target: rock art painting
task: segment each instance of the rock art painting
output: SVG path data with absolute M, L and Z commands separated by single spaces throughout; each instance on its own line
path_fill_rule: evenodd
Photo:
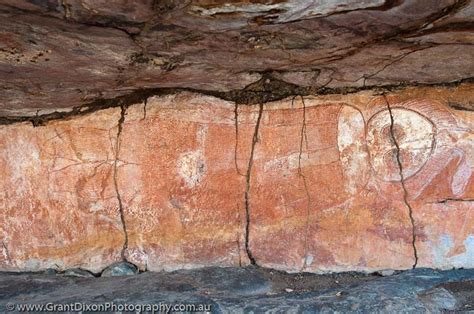
M 96 271 L 115 261 L 126 259 L 144 270 L 169 270 L 210 266 L 243 266 L 251 264 L 294 272 L 372 271 L 387 269 L 474 267 L 474 117 L 472 112 L 451 109 L 447 103 L 473 98 L 472 89 L 440 88 L 412 88 L 382 95 L 367 91 L 347 95 L 299 96 L 260 105 L 240 105 L 201 94 L 185 93 L 150 98 L 144 103 L 104 110 L 62 121 L 51 121 L 41 128 L 22 123 L 0 126 L 0 242 L 0 270 L 35 270 L 51 267 L 57 268 L 80 267 Z
M 128 259 L 143 269 L 166 270 L 211 265 L 236 266 L 248 263 L 245 251 L 245 220 L 244 199 L 245 178 L 236 172 L 234 158 L 235 136 L 234 105 L 206 97 L 186 94 L 148 100 L 147 105 L 134 106 L 128 109 L 123 128 L 120 158 L 131 162 L 120 170 L 118 175 L 119 187 L 122 195 L 129 239 L 127 251 Z
M 109 109 L 99 114 L 76 118 L 70 121 L 57 121 L 40 128 L 34 128 L 29 124 L 22 124 L 0 127 L 0 242 L 0 266 L 2 270 L 37 270 L 47 268 L 66 268 L 72 265 L 98 271 L 120 258 L 120 249 L 124 236 L 121 225 L 116 194 L 113 183 L 117 125 L 121 110 Z

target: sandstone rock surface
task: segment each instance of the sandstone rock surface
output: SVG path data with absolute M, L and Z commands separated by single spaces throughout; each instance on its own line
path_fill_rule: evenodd
M 87 104 L 98 105 L 107 99 L 155 88 L 190 88 L 213 93 L 244 89 L 267 74 L 280 81 L 315 90 L 323 88 L 343 89 L 405 84 L 437 84 L 470 79 L 474 75 L 473 22 L 473 0 L 277 0 L 228 1 L 204 0 L 131 1 L 123 0 L 98 1 L 86 0 L 1 0 L 0 8 L 0 117 L 31 116 L 57 111 L 67 111 Z
M 188 92 L 151 98 L 145 102 L 48 123 L 37 128 L 25 123 L 0 126 L 0 239 L 1 243 L 0 270 L 34 270 L 52 267 L 63 269 L 78 267 L 97 272 L 109 264 L 126 259 L 144 270 L 168 270 L 209 266 L 240 266 L 252 263 L 292 272 L 369 271 L 418 267 L 474 267 L 474 150 L 473 139 L 474 117 L 472 112 L 452 109 L 473 101 L 474 89 L 470 83 L 448 88 L 410 88 L 381 95 L 373 91 L 342 95 L 295 97 L 260 105 L 246 106 L 208 96 Z

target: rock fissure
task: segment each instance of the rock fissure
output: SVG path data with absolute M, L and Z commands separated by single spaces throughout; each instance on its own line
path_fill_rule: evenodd
M 367 80 L 376 76 L 384 71 L 389 67 L 399 62 L 410 55 L 414 53 L 428 49 L 434 47 L 434 45 L 428 44 L 424 47 L 418 47 L 397 57 L 393 60 L 392 60 L 383 66 L 382 67 L 382 68 L 371 74 L 363 76 L 363 86 L 366 86 L 366 82 Z
M 435 204 L 445 204 L 449 202 L 474 202 L 474 199 L 470 199 L 454 198 L 448 198 L 440 200 L 434 202 L 430 202 L 428 203 Z
M 246 187 L 244 196 L 245 198 L 246 222 L 245 229 L 245 247 L 247 255 L 252 265 L 257 265 L 256 260 L 250 248 L 250 225 L 251 221 L 250 200 L 251 175 L 254 158 L 255 147 L 258 141 L 259 129 L 263 112 L 264 106 L 262 102 L 259 106 L 259 110 L 254 131 L 248 165 L 246 175 Z
M 459 104 L 449 103 L 449 107 L 450 107 L 456 110 L 463 111 L 474 112 L 474 105 L 472 104 L 466 105 L 468 104 Z
M 118 166 L 120 150 L 121 142 L 121 136 L 127 108 L 127 107 L 123 105 L 120 107 L 121 111 L 117 126 L 117 130 L 115 150 L 115 156 L 114 165 L 113 178 L 114 186 L 119 207 L 120 218 L 122 226 L 124 236 L 124 240 L 123 245 L 121 251 L 121 257 L 123 261 L 127 262 L 126 253 L 128 246 L 128 235 L 123 204 L 121 195 L 119 190 L 117 174 L 118 174 Z
M 432 15 L 423 25 L 416 30 L 416 32 L 421 32 L 427 29 L 429 30 L 433 24 L 439 21 L 447 18 L 459 12 L 468 5 L 470 1 L 468 0 L 460 0 L 456 1 L 452 4 L 433 14 Z
M 400 183 L 402 188 L 403 194 L 403 200 L 405 205 L 408 209 L 408 214 L 411 224 L 412 242 L 411 242 L 413 250 L 414 262 L 412 266 L 413 270 L 417 266 L 418 262 L 418 253 L 416 245 L 416 229 L 415 220 L 413 214 L 413 209 L 408 200 L 408 192 L 405 185 L 405 179 L 404 179 L 402 163 L 400 153 L 400 148 L 396 138 L 394 129 L 395 123 L 393 114 L 392 109 L 386 95 L 383 95 L 387 106 L 390 118 L 390 133 L 391 139 L 395 147 L 395 157 L 399 172 L 400 179 Z
M 239 260 L 238 258 L 238 263 L 239 267 L 242 267 L 242 259 L 241 248 L 241 244 L 239 239 L 239 235 L 237 235 L 237 239 L 236 240 L 237 244 L 238 256 Z M 239 222 L 240 220 L 240 213 L 239 215 Z
M 143 116 L 142 120 L 145 120 L 147 116 L 147 102 L 148 98 L 145 98 L 144 101 L 143 112 Z
M 11 259 L 10 254 L 8 248 L 5 243 L 6 242 L 2 241 L 2 245 L 4 252 L 5 257 L 9 263 L 11 263 Z
M 303 151 L 303 146 L 304 142 L 308 151 L 307 123 L 306 125 L 306 105 L 303 96 L 300 95 L 303 107 L 303 111 L 302 124 L 300 134 L 300 143 L 298 161 L 298 174 L 302 179 L 306 195 L 307 200 L 306 217 L 305 229 L 304 240 L 304 258 L 303 265 L 301 271 L 305 270 L 307 266 L 308 254 L 308 250 L 309 240 L 308 242 L 309 234 L 310 218 L 311 200 L 311 196 L 308 187 L 307 179 L 302 170 L 301 164 L 301 160 Z
M 240 170 L 238 164 L 238 155 L 239 135 L 239 128 L 238 124 L 239 114 L 238 116 L 239 104 L 235 102 L 234 109 L 234 114 L 235 134 L 235 138 L 234 157 L 234 161 L 236 172 L 241 176 L 246 176 Z

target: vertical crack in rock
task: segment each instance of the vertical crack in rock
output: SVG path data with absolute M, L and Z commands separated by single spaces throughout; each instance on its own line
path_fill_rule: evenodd
M 10 254 L 8 248 L 5 243 L 6 242 L 2 241 L 2 245 L 4 252 L 5 258 L 7 259 L 8 263 L 9 263 L 13 262 L 11 260 Z
M 143 113 L 143 117 L 142 120 L 145 120 L 147 116 L 147 102 L 148 98 L 145 98 L 144 101 Z
M 244 176 L 245 176 L 240 170 L 238 166 L 238 149 L 239 139 L 238 116 L 238 104 L 237 102 L 235 103 L 234 112 L 235 134 L 235 140 L 234 157 L 234 161 L 236 170 L 239 175 Z
M 127 261 L 125 253 L 128 247 L 128 236 L 125 218 L 123 205 L 121 195 L 119 191 L 117 179 L 118 166 L 119 154 L 121 142 L 121 135 L 126 112 L 126 108 L 123 104 L 120 108 L 121 108 L 121 114 L 118 123 L 117 127 L 118 127 L 116 139 L 115 152 L 114 169 L 113 178 L 115 191 L 119 206 L 120 217 L 122 225 L 124 236 L 124 241 L 123 246 L 121 252 L 121 257 L 123 261 Z
M 396 150 L 395 155 L 399 170 L 400 180 L 401 185 L 403 190 L 403 198 L 404 202 L 408 209 L 408 212 L 412 228 L 412 244 L 414 256 L 414 263 L 412 267 L 413 269 L 417 267 L 418 261 L 418 254 L 416 244 L 416 233 L 415 220 L 413 216 L 413 210 L 411 206 L 408 201 L 408 193 L 405 184 L 403 173 L 402 163 L 400 157 L 400 148 L 395 136 L 394 129 L 394 119 L 392 109 L 386 96 L 387 95 L 383 95 L 389 112 L 390 118 L 390 132 L 391 138 L 395 146 Z
M 237 237 L 237 245 L 239 261 L 239 267 L 242 267 L 242 263 L 241 248 L 239 237 L 239 234 Z M 240 222 L 240 219 L 239 220 Z
M 71 17 L 71 14 L 69 4 L 65 1 L 67 0 L 61 0 L 59 4 L 60 4 L 64 11 L 64 19 L 67 20 Z
M 256 261 L 253 255 L 249 246 L 249 242 L 250 232 L 249 228 L 250 224 L 250 207 L 249 200 L 250 196 L 249 196 L 251 180 L 251 172 L 252 170 L 255 146 L 258 141 L 258 134 L 261 120 L 263 113 L 263 106 L 264 108 L 263 102 L 259 104 L 259 110 L 257 119 L 252 140 L 251 150 L 247 169 L 246 178 L 245 203 L 246 215 L 245 238 L 245 246 L 246 252 L 250 261 L 252 265 L 257 265 Z
M 245 176 L 240 170 L 238 164 L 238 149 L 239 139 L 238 118 L 239 120 L 238 111 L 238 104 L 236 101 L 234 109 L 235 135 L 235 140 L 234 157 L 234 161 L 235 167 L 237 174 L 243 177 Z M 241 235 L 237 235 L 237 246 L 239 257 L 239 267 L 243 266 L 242 265 L 241 244 L 239 237 Z M 238 211 L 238 218 L 240 229 L 241 231 L 242 225 L 242 220 L 241 213 L 242 212 Z M 246 234 L 248 233 L 247 230 L 248 223 L 249 219 L 249 215 L 247 215 L 246 224 Z
M 306 146 L 306 150 L 308 150 L 308 141 L 306 129 L 307 129 L 306 120 L 306 107 L 303 96 L 300 96 L 302 101 L 303 109 L 303 119 L 300 134 L 300 142 L 298 162 L 298 175 L 302 178 L 304 186 L 307 199 L 307 208 L 305 229 L 304 242 L 304 260 L 303 265 L 301 271 L 305 270 L 307 266 L 308 245 L 308 241 L 310 220 L 310 209 L 311 197 L 309 191 L 306 177 L 303 173 L 301 166 L 301 161 L 303 149 L 303 144 L 307 145 Z M 293 103 L 294 97 L 292 101 Z

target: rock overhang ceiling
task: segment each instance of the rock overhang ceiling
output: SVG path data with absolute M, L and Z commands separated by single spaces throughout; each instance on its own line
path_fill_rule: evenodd
M 257 92 L 260 100 L 281 98 L 294 94 L 316 94 L 321 91 L 338 93 L 354 89 L 408 85 L 435 85 L 469 81 L 474 70 L 472 29 L 474 2 L 466 0 L 455 1 L 423 0 L 391 1 L 375 0 L 355 1 L 351 0 L 239 1 L 123 1 L 51 0 L 47 1 L 1 0 L 0 5 L 0 117 L 28 117 L 69 110 L 86 105 L 104 107 L 104 100 L 159 93 L 166 89 L 189 89 L 243 102 Z M 251 93 L 242 97 L 243 90 Z

